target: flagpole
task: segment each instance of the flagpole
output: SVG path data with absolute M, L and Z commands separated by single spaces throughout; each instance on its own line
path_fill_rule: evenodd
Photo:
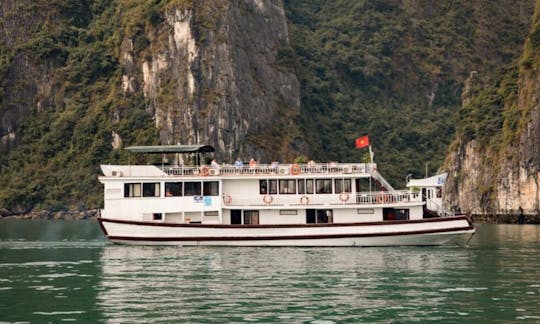
M 371 148 L 371 145 L 369 145 L 369 149 L 371 164 L 373 164 L 373 158 L 374 154 Z

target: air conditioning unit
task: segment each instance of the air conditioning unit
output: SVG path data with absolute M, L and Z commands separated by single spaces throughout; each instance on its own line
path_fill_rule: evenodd
M 123 173 L 122 175 L 122 171 L 120 171 L 114 170 L 116 171 L 112 171 L 112 173 L 111 173 L 113 177 L 122 177 Z
M 278 172 L 281 175 L 288 175 L 289 173 L 289 168 L 287 167 L 281 166 L 283 167 L 279 167 Z
M 210 169 L 209 171 L 209 175 L 215 176 L 213 175 L 219 175 L 220 173 L 221 172 L 217 169 Z

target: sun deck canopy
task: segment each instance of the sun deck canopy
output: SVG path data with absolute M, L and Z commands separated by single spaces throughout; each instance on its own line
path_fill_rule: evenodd
M 134 146 L 126 147 L 125 149 L 131 152 L 136 153 L 207 153 L 215 151 L 214 147 L 209 145 L 160 145 L 156 146 Z

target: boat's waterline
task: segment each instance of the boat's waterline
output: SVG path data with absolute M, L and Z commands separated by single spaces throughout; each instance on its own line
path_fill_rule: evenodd
M 137 222 L 100 218 L 99 222 L 103 230 L 111 241 L 118 243 L 131 244 L 172 245 L 195 246 L 203 245 L 210 246 L 387 246 L 410 245 L 440 245 L 455 241 L 464 244 L 474 233 L 474 228 L 468 217 L 449 217 L 447 218 L 428 219 L 413 221 L 336 224 L 314 225 L 310 226 L 302 225 L 255 225 L 249 226 L 186 224 L 173 224 L 146 222 Z

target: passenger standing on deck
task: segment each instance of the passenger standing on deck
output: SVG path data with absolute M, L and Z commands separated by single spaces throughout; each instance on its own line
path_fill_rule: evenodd
M 218 170 L 220 167 L 216 160 L 217 159 L 213 159 L 211 162 L 211 168 L 214 169 Z
M 241 158 L 239 157 L 238 157 L 234 164 L 237 171 L 237 172 L 241 172 L 239 171 L 241 170 L 243 166 L 243 162 Z
M 257 165 L 257 161 L 255 159 L 251 158 L 249 162 L 249 165 L 251 171 L 252 169 L 253 173 L 255 173 L 255 169 Z

